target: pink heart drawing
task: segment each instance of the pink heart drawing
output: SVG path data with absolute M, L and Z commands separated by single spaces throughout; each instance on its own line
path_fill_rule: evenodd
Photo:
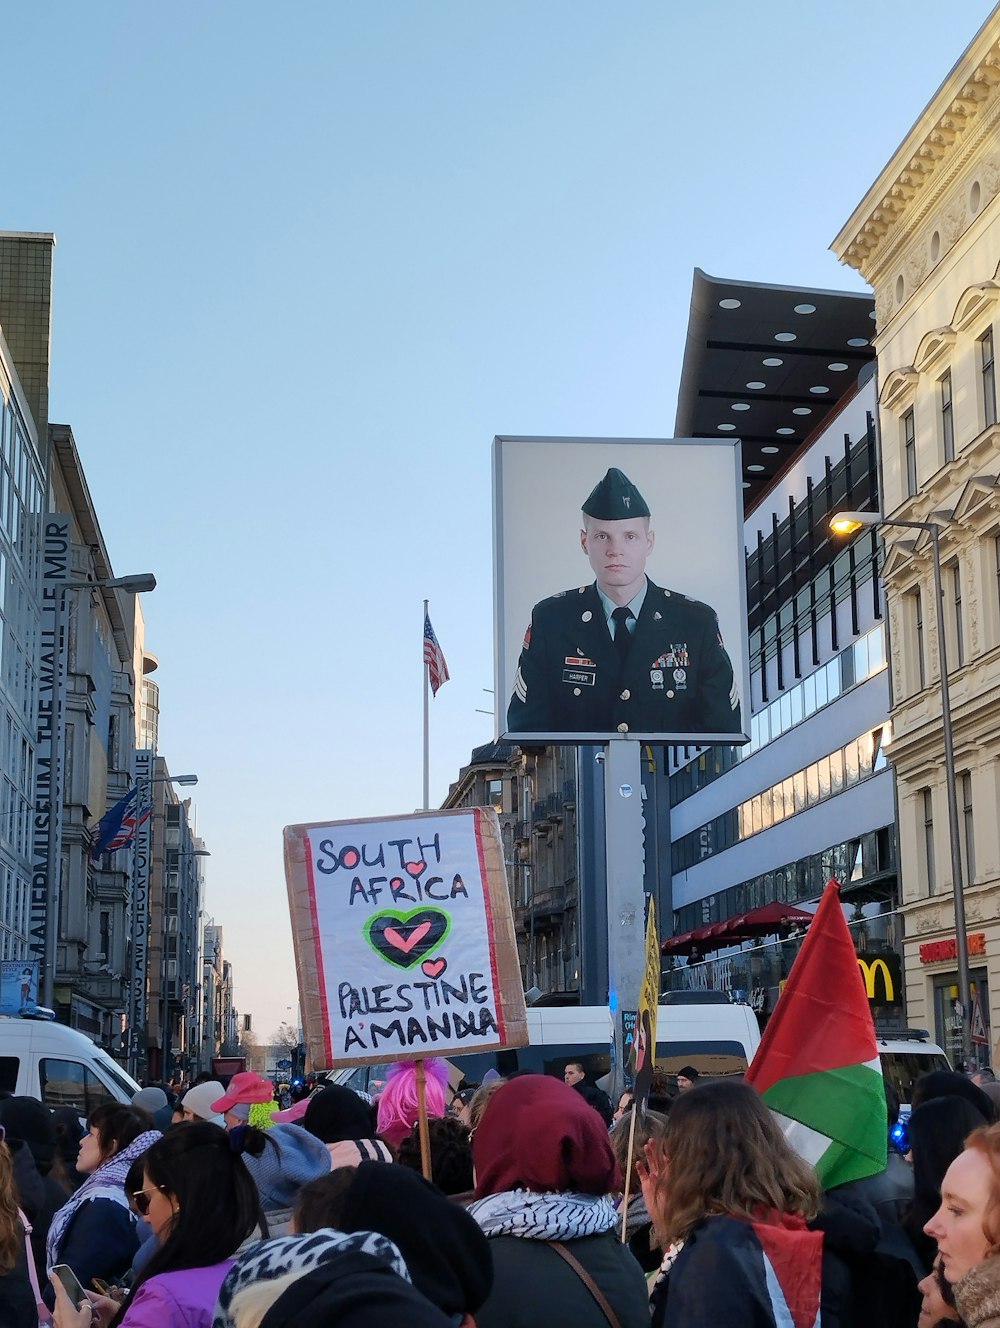
M 407 954 L 414 949 L 430 930 L 431 925 L 430 921 L 424 921 L 416 927 L 404 938 L 402 934 L 394 928 L 386 928 L 384 932 L 385 938 L 403 953 Z
M 405 862 L 405 869 L 409 875 L 415 879 L 419 877 L 422 872 L 426 869 L 426 863 L 424 860 Z
M 445 958 L 439 957 L 438 959 L 432 960 L 429 959 L 424 961 L 421 966 L 422 971 L 428 978 L 435 979 L 439 978 L 447 969 L 447 962 Z

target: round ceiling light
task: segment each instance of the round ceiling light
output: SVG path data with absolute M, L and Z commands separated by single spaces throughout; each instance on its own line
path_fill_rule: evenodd
M 850 347 L 860 348 L 861 347 L 866 347 L 870 344 L 866 338 L 855 337 L 848 339 L 847 344 Z
M 794 428 L 788 427 L 783 427 L 776 430 L 777 434 L 784 436 L 794 435 L 795 431 Z
M 812 412 L 812 408 L 804 407 L 797 407 L 793 409 L 792 413 L 799 416 L 809 416 Z
M 802 303 L 794 306 L 794 313 L 802 315 L 808 315 L 816 312 L 816 306 L 809 303 Z
M 747 466 L 747 472 L 763 472 L 765 468 L 763 465 L 757 464 L 752 464 Z
M 796 334 L 789 332 L 780 332 L 775 335 L 775 340 L 781 342 L 792 342 L 797 339 Z
M 770 445 L 761 447 L 761 453 L 771 455 L 776 454 L 781 450 L 777 446 Z
M 766 388 L 766 383 L 759 381 L 751 381 L 746 384 L 747 388 L 751 390 L 760 390 Z
M 830 391 L 829 387 L 820 385 L 810 387 L 810 393 L 817 395 L 821 395 L 826 394 Z
M 724 423 L 717 425 L 717 430 L 722 431 L 733 431 L 737 428 L 734 424 L 730 423 Z
M 751 486 L 751 481 L 742 481 L 742 489 L 749 489 Z
M 719 307 L 728 310 L 734 310 L 740 308 L 742 303 L 741 300 L 734 298 L 727 298 L 719 301 Z
M 779 367 L 783 365 L 783 361 L 781 358 L 773 357 L 768 357 L 763 360 L 764 367 Z
M 750 409 L 749 403 L 741 402 L 731 404 L 731 409 L 734 411 L 746 411 Z
M 847 370 L 849 366 L 843 362 L 833 362 L 828 365 L 828 370 L 834 372 L 842 372 Z

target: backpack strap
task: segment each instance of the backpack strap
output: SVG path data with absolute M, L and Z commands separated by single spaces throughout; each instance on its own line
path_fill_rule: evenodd
M 24 1232 L 25 1250 L 29 1279 L 36 1304 L 39 1324 L 50 1324 L 52 1320 L 51 1314 L 44 1302 L 40 1291 L 33 1253 L 30 1242 L 30 1236 L 33 1229 L 31 1224 L 23 1210 L 18 1207 L 18 1214 Z
M 593 1278 L 580 1262 L 570 1251 L 564 1243 L 557 1241 L 549 1241 L 549 1245 L 577 1274 L 601 1309 L 611 1328 L 621 1328 L 620 1322 L 611 1306 Z

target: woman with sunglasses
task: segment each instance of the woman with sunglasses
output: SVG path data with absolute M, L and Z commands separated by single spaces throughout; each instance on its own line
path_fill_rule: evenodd
M 94 1278 L 113 1283 L 129 1268 L 138 1246 L 135 1219 L 125 1194 L 124 1181 L 131 1164 L 162 1136 L 145 1111 L 118 1103 L 107 1103 L 94 1110 L 88 1120 L 88 1132 L 80 1142 L 76 1169 L 86 1177 L 82 1185 L 55 1214 L 50 1225 L 46 1245 L 46 1265 L 69 1264 L 84 1287 L 91 1287 Z M 45 1298 L 51 1306 L 53 1291 L 48 1290 Z
M 75 1306 L 59 1284 L 56 1290 L 56 1328 L 120 1328 L 209 1328 L 218 1292 L 240 1244 L 262 1223 L 256 1187 L 241 1158 L 232 1151 L 226 1131 L 204 1121 L 176 1126 L 151 1147 L 145 1157 L 142 1187 L 131 1195 L 133 1204 L 149 1223 L 160 1246 L 143 1268 L 123 1306 L 102 1295 L 91 1296 L 91 1305 Z

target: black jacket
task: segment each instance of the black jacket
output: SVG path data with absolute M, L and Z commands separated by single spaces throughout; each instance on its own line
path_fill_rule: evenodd
M 647 581 L 647 589 L 624 665 L 620 661 L 595 583 L 558 594 L 535 605 L 523 645 L 508 711 L 507 729 L 513 733 L 598 733 L 623 732 L 669 734 L 741 732 L 741 717 L 732 664 L 723 646 L 715 611 L 708 605 Z
M 824 1328 L 830 1319 L 852 1328 L 913 1328 L 919 1315 L 921 1298 L 916 1285 L 921 1274 L 915 1251 L 896 1220 L 894 1204 L 885 1203 L 883 1216 L 870 1198 L 880 1196 L 884 1188 L 877 1178 L 867 1178 L 834 1188 L 824 1194 L 822 1209 L 814 1225 L 824 1233 L 824 1289 L 823 1316 Z M 835 1315 L 831 1313 L 831 1299 L 836 1303 Z
M 734 1217 L 719 1215 L 703 1220 L 686 1240 L 667 1277 L 656 1284 L 650 1298 L 651 1328 L 776 1328 L 787 1320 L 787 1311 L 777 1314 L 761 1245 L 751 1223 Z M 851 1324 L 836 1317 L 827 1321 L 826 1263 L 824 1258 L 821 1286 L 822 1328 L 851 1328 Z
M 38 1328 L 38 1313 L 28 1271 L 27 1255 L 22 1232 L 21 1241 L 14 1266 L 9 1272 L 0 1277 L 0 1324 L 5 1328 Z

